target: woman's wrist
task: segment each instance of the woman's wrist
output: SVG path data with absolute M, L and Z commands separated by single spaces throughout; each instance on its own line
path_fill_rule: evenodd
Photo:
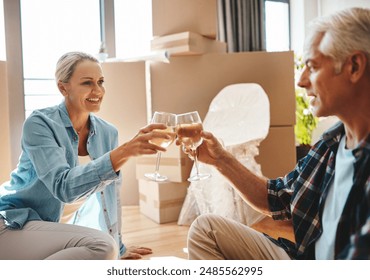
M 128 159 L 129 158 L 126 154 L 126 150 L 124 146 L 124 145 L 121 146 L 111 151 L 110 156 L 113 169 L 117 172 L 118 171 L 119 171 L 122 166 Z

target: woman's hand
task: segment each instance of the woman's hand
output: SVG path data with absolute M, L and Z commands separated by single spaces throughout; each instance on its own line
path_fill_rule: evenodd
M 162 147 L 152 143 L 149 141 L 155 138 L 171 139 L 170 135 L 165 134 L 161 132 L 157 131 L 158 130 L 167 129 L 166 125 L 162 124 L 151 124 L 139 130 L 139 133 L 128 142 L 123 145 L 131 152 L 131 156 L 136 156 L 148 154 L 154 154 L 160 151 L 167 151 L 163 148 Z
M 143 255 L 144 255 L 152 254 L 152 249 L 145 247 L 131 246 L 129 247 L 128 247 L 125 253 L 121 258 L 122 259 L 141 259 Z
M 117 172 L 128 159 L 135 156 L 155 154 L 159 151 L 164 152 L 166 151 L 166 149 L 152 143 L 149 141 L 155 138 L 171 139 L 171 135 L 156 131 L 159 130 L 166 129 L 166 125 L 162 124 L 151 124 L 139 130 L 137 135 L 127 142 L 115 149 L 111 151 L 110 155 L 113 169 Z

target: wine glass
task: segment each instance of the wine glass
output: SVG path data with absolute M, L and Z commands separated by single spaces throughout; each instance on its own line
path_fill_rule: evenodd
M 164 124 L 168 127 L 165 129 L 154 129 L 154 131 L 165 134 L 171 136 L 171 139 L 163 138 L 154 138 L 149 141 L 150 143 L 166 148 L 173 142 L 176 136 L 175 130 L 176 124 L 176 115 L 171 113 L 163 112 L 155 112 L 152 118 L 151 123 L 159 123 Z M 161 175 L 159 172 L 159 168 L 161 156 L 161 152 L 158 152 L 157 154 L 155 170 L 154 173 L 148 173 L 144 174 L 145 177 L 151 180 L 159 182 L 168 180 L 167 176 Z
M 203 139 L 200 134 L 203 129 L 201 120 L 199 115 L 197 111 L 193 111 L 195 112 L 190 112 L 182 114 L 177 115 L 177 127 L 176 129 L 177 135 L 181 143 L 184 150 L 190 150 L 193 157 L 196 169 L 196 174 L 188 178 L 188 181 L 192 182 L 193 181 L 197 181 L 209 178 L 212 175 L 208 174 L 203 174 L 199 172 L 199 168 L 197 156 L 197 147 L 201 145 L 203 141 Z

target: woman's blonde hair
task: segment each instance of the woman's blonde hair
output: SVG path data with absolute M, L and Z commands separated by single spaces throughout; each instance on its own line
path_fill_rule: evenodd
M 57 61 L 55 76 L 57 84 L 58 82 L 59 81 L 64 82 L 68 82 L 70 79 L 78 63 L 87 60 L 99 63 L 98 59 L 91 55 L 83 52 L 68 52 L 59 58 L 58 63 Z

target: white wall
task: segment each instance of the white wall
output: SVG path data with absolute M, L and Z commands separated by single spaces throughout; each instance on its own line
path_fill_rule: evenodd
M 290 2 L 291 8 L 291 41 L 292 49 L 297 53 L 301 54 L 303 49 L 304 40 L 306 33 L 307 26 L 310 21 L 318 16 L 319 16 L 319 0 L 295 0 Z
M 370 8 L 370 1 L 368 0 L 321 0 L 321 14 L 323 15 L 327 15 L 333 12 L 347 8 L 352 7 L 363 7 Z

